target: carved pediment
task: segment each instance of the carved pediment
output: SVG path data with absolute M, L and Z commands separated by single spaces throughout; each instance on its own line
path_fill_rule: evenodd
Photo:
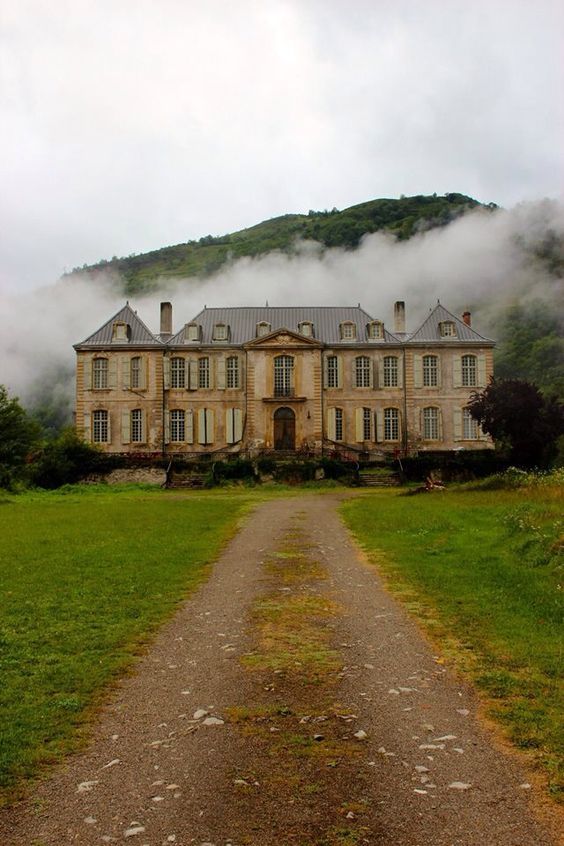
M 243 346 L 247 348 L 265 348 L 270 349 L 279 347 L 290 348 L 318 348 L 324 346 L 321 342 L 313 338 L 308 337 L 284 328 L 274 331 L 264 336 L 252 340 Z

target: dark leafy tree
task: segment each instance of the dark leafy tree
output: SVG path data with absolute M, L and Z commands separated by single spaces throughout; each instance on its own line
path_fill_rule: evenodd
M 30 479 L 32 483 L 40 487 L 51 489 L 76 482 L 101 468 L 103 456 L 97 448 L 80 439 L 73 427 L 68 427 L 58 437 L 46 443 L 41 451 L 36 457 L 30 469 Z
M 536 385 L 525 381 L 512 379 L 495 379 L 480 393 L 473 393 L 468 407 L 472 416 L 480 425 L 484 432 L 491 435 L 500 447 L 506 450 L 512 463 L 518 466 L 529 467 L 548 467 L 558 452 L 558 440 L 564 433 L 564 406 L 554 397 L 544 397 Z
M 10 398 L 7 389 L 0 384 L 0 487 L 10 488 L 17 478 L 21 475 L 27 459 L 40 438 L 40 426 L 28 417 L 26 412 L 19 403 L 17 397 Z

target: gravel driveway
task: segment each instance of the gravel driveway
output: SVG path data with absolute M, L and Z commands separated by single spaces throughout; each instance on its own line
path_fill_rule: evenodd
M 383 588 L 375 570 L 364 563 L 337 515 L 341 495 L 309 495 L 267 502 L 256 509 L 216 563 L 212 575 L 162 630 L 131 676 L 124 678 L 101 714 L 88 748 L 35 788 L 28 801 L 0 812 L 0 845 L 63 846 L 129 842 L 135 846 L 188 846 L 355 846 L 362 843 L 395 846 L 546 846 L 557 843 L 534 817 L 529 805 L 533 791 L 515 761 L 496 749 L 476 718 L 477 703 L 472 691 L 443 666 L 411 620 Z

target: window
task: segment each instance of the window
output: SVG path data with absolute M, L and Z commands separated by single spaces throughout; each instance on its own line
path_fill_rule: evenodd
M 444 321 L 439 323 L 439 329 L 441 337 L 456 337 L 456 327 L 453 321 Z
M 343 441 L 343 412 L 341 408 L 335 408 L 335 441 Z
M 130 418 L 130 433 L 131 441 L 139 443 L 143 442 L 143 421 L 142 410 L 136 409 L 131 411 Z
M 129 339 L 131 331 L 129 325 L 124 322 L 114 322 L 112 328 L 112 342 L 127 342 Z
M 256 337 L 262 337 L 268 335 L 271 331 L 271 324 L 265 321 L 259 321 L 256 326 Z
M 213 340 L 216 341 L 224 341 L 228 339 L 228 329 L 227 324 L 219 323 L 214 325 Z
M 439 440 L 439 409 L 435 407 L 428 407 L 423 409 L 423 438 L 426 440 Z
M 326 388 L 338 388 L 339 386 L 338 358 L 335 355 L 331 355 L 326 358 Z
M 356 325 L 353 323 L 348 321 L 340 324 L 340 336 L 342 340 L 352 340 L 356 339 Z
M 363 408 L 363 440 L 367 441 L 371 440 L 372 436 L 372 424 L 371 426 L 372 414 L 370 408 Z
M 370 377 L 370 359 L 366 356 L 360 356 L 355 359 L 355 387 L 370 387 L 371 380 Z
M 227 358 L 226 379 L 227 388 L 235 389 L 240 387 L 239 380 L 239 360 L 237 356 L 232 356 Z
M 109 415 L 107 410 L 97 410 L 93 412 L 93 441 L 96 443 L 109 443 Z
M 140 388 L 142 383 L 141 376 L 141 357 L 135 357 L 131 359 L 130 366 L 130 386 L 132 389 L 136 389 Z
M 465 408 L 462 413 L 463 431 L 463 440 L 474 440 L 478 439 L 478 425 L 476 420 L 471 415 L 469 409 Z
M 307 337 L 313 337 L 314 332 L 313 331 L 313 324 L 309 321 L 303 321 L 299 323 L 298 328 L 299 333 Z
M 191 342 L 198 342 L 200 339 L 200 326 L 197 324 L 185 324 L 185 340 Z
M 395 408 L 386 408 L 384 411 L 384 441 L 399 441 L 399 411 Z
M 462 385 L 466 387 L 474 387 L 477 383 L 477 361 L 475 355 L 462 355 Z
M 186 386 L 185 359 L 178 357 L 173 357 L 171 360 L 170 370 L 171 380 L 171 388 L 183 388 Z
M 210 388 L 210 365 L 209 358 L 205 357 L 198 360 L 198 388 Z
M 384 356 L 384 387 L 398 387 L 398 358 L 395 356 Z
M 93 389 L 104 389 L 108 387 L 108 359 L 104 358 L 96 358 L 93 362 Z
M 170 440 L 173 442 L 183 442 L 185 439 L 185 412 L 182 410 L 172 410 L 170 413 Z
M 292 396 L 294 391 L 293 380 L 293 375 L 294 361 L 293 357 L 286 355 L 281 355 L 274 358 L 274 392 L 276 397 Z
M 423 385 L 426 387 L 438 387 L 438 369 L 437 356 L 433 355 L 425 355 L 423 358 Z
M 383 324 L 379 321 L 373 321 L 367 325 L 367 334 L 369 340 L 378 340 L 384 338 L 384 329 Z

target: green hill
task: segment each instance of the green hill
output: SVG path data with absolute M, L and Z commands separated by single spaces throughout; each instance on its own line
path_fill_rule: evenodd
M 72 274 L 89 275 L 95 278 L 100 272 L 115 274 L 125 294 L 132 295 L 158 288 L 160 280 L 172 277 L 209 276 L 226 263 L 241 257 L 261 255 L 274 250 L 291 251 L 297 239 L 311 239 L 330 247 L 355 248 L 364 234 L 384 230 L 392 232 L 402 241 L 417 232 L 446 225 L 466 211 L 480 205 L 476 200 L 458 193 L 450 193 L 443 196 L 415 196 L 396 199 L 377 199 L 342 210 L 311 211 L 307 214 L 289 214 L 268 220 L 241 231 L 220 236 L 206 236 L 198 240 L 161 248 L 150 252 L 102 261 L 96 264 L 73 269 Z

